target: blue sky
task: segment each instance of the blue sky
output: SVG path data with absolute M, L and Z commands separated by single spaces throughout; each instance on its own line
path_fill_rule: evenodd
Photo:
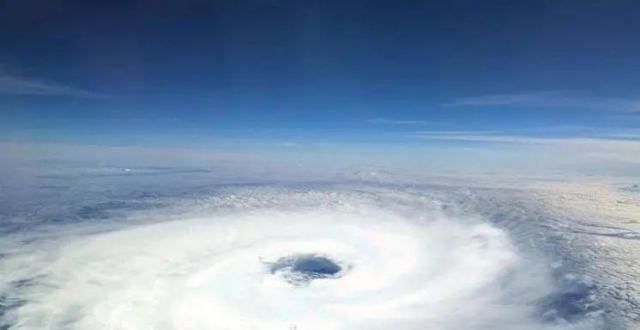
M 11 0 L 0 5 L 0 137 L 3 142 L 87 144 L 126 146 L 244 149 L 291 147 L 303 145 L 359 145 L 364 149 L 379 145 L 407 148 L 428 145 L 516 144 L 544 138 L 543 145 L 558 139 L 589 139 L 626 142 L 640 139 L 640 38 L 639 4 L 634 1 L 190 1 L 69 1 Z

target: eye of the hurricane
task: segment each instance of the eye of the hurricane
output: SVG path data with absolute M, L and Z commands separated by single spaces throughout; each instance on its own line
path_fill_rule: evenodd
M 270 272 L 281 276 L 288 282 L 295 285 L 304 285 L 313 280 L 320 279 L 330 279 L 339 278 L 342 274 L 343 268 L 335 261 L 327 257 L 313 254 L 299 254 L 280 258 L 275 262 L 268 264 Z

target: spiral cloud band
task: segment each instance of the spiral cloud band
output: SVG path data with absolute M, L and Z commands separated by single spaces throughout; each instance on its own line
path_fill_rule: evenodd
M 124 224 L 108 229 L 87 228 L 34 239 L 34 243 L 21 245 L 0 261 L 1 268 L 10 270 L 0 289 L 6 306 L 3 321 L 8 329 L 389 329 L 585 329 L 591 327 L 589 322 L 555 322 L 544 318 L 539 302 L 554 291 L 554 284 L 544 263 L 516 246 L 507 231 L 481 218 L 447 211 L 435 200 L 395 192 L 392 199 L 382 200 L 380 195 L 365 193 L 251 191 L 245 194 L 229 194 L 169 210 L 140 212 Z

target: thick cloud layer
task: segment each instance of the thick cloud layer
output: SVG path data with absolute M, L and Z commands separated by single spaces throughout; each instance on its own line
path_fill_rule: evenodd
M 450 193 L 425 189 L 363 187 L 359 185 L 334 187 L 317 186 L 304 188 L 233 188 L 211 193 L 199 193 L 165 201 L 164 206 L 119 215 L 125 221 L 82 221 L 73 225 L 39 229 L 38 236 L 8 235 L 9 252 L 0 260 L 3 325 L 9 329 L 425 329 L 591 329 L 603 325 L 600 310 L 586 307 L 565 315 L 561 307 L 567 304 L 584 304 L 584 297 L 575 297 L 575 301 L 560 301 L 567 284 L 558 281 L 552 263 L 538 247 L 545 244 L 520 244 L 538 237 L 524 222 L 512 223 L 512 228 L 468 209 Z M 309 268 L 290 266 L 296 258 L 315 258 L 338 267 L 326 276 L 309 276 Z

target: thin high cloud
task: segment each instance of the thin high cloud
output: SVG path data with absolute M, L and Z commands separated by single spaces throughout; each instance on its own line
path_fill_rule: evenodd
M 476 143 L 493 147 L 498 146 L 504 146 L 525 154 L 533 159 L 564 160 L 570 164 L 580 164 L 580 162 L 590 162 L 599 161 L 629 164 L 636 166 L 640 165 L 640 135 L 633 132 L 626 132 L 622 135 L 611 132 L 601 132 L 590 135 L 576 136 L 536 136 L 504 132 L 482 131 L 424 131 L 412 133 L 409 137 L 429 141 L 453 142 Z
M 420 131 L 409 134 L 409 137 L 420 139 L 429 140 L 449 141 L 470 142 L 499 143 L 545 143 L 553 140 L 549 138 L 542 138 L 520 135 L 514 135 L 493 131 Z
M 636 130 L 602 131 L 593 131 L 587 134 L 567 135 L 544 135 L 546 136 L 535 135 L 536 130 L 530 131 L 524 130 L 519 133 L 514 131 L 463 130 L 453 131 L 417 131 L 408 136 L 415 138 L 429 140 L 476 142 L 511 143 L 544 144 L 551 144 L 559 142 L 575 141 L 613 141 L 628 142 L 636 144 L 640 144 L 640 131 Z
M 23 95 L 46 96 L 60 96 L 86 98 L 96 98 L 105 97 L 105 95 L 55 82 L 34 78 L 12 75 L 0 72 L 0 94 L 9 95 Z
M 612 97 L 593 97 L 574 95 L 557 91 L 544 91 L 542 92 L 529 92 L 506 94 L 494 94 L 484 95 L 462 98 L 446 104 L 444 106 L 457 107 L 475 107 L 498 106 L 533 107 L 548 108 L 568 108 L 594 110 L 616 112 L 640 112 L 640 99 L 610 98 Z
M 391 125 L 408 125 L 406 126 L 415 125 L 440 125 L 443 123 L 424 120 L 404 120 L 400 119 L 382 118 L 375 118 L 367 120 L 367 122 L 372 124 Z

